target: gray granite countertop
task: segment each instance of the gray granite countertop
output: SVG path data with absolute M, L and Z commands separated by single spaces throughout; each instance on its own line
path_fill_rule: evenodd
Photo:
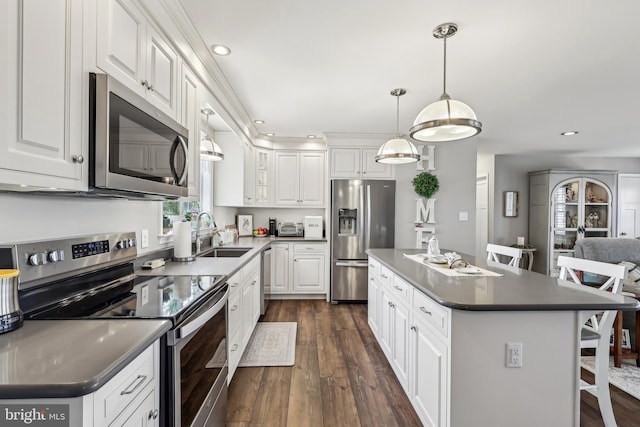
M 449 277 L 402 255 L 407 254 L 425 253 L 425 250 L 409 249 L 369 249 L 367 253 L 432 299 L 442 305 L 453 309 L 468 310 L 501 311 L 515 310 L 522 311 L 557 310 L 636 310 L 640 308 L 640 303 L 632 298 L 602 292 L 530 271 L 475 259 L 462 255 L 465 259 L 477 266 L 502 274 L 502 277 Z
M 234 274 L 239 270 L 249 261 L 256 256 L 264 249 L 270 246 L 272 242 L 326 242 L 326 239 L 306 239 L 302 237 L 266 237 L 262 238 L 252 237 L 241 237 L 235 241 L 216 248 L 210 248 L 204 251 L 220 248 L 250 248 L 248 252 L 240 257 L 235 258 L 231 257 L 227 258 L 223 257 L 218 258 L 201 256 L 196 256 L 194 260 L 189 262 L 178 262 L 170 260 L 166 260 L 166 264 L 162 267 L 151 270 L 142 270 L 136 271 L 136 274 L 144 276 L 175 275 L 173 276 L 190 275 L 223 275 L 229 277 Z
M 19 329 L 0 335 L 0 399 L 21 398 L 57 398 L 82 396 L 96 391 L 156 340 L 170 329 L 171 323 L 165 320 L 120 319 L 112 320 L 92 319 L 88 320 L 27 320 Z

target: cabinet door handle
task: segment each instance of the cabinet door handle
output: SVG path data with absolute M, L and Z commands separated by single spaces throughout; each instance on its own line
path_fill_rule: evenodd
M 138 375 L 137 377 L 125 390 L 121 391 L 121 395 L 127 395 L 132 393 L 140 386 L 144 383 L 147 377 L 146 375 Z M 135 382 L 136 384 L 131 389 L 131 387 Z
M 387 276 L 382 273 L 381 272 L 381 277 L 385 279 L 388 279 L 388 276 Z
M 72 157 L 72 161 L 75 163 L 82 164 L 84 161 L 84 157 L 81 155 L 73 155 Z
M 253 280 L 251 284 L 253 286 L 255 286 L 257 282 L 256 280 Z
M 416 330 L 417 332 L 417 330 L 416 326 L 411 326 L 411 328 L 410 329 L 415 332 Z
M 237 287 L 239 283 L 237 282 L 233 282 L 231 286 L 233 288 Z
M 234 344 L 231 350 L 232 351 L 236 351 L 238 347 L 238 344 Z
M 420 310 L 430 316 L 432 316 L 432 312 L 428 311 L 425 307 L 421 306 L 420 305 Z
M 149 84 L 147 80 L 142 80 L 144 81 L 141 81 L 142 86 L 147 87 L 145 88 L 149 88 Z
M 403 290 L 400 286 L 394 285 L 394 288 L 399 291 L 402 291 Z
M 234 311 L 238 309 L 238 305 L 234 305 L 231 309 L 231 311 Z
M 148 418 L 149 420 L 153 419 L 157 419 L 159 413 L 157 409 L 153 409 L 155 410 L 150 410 L 148 414 Z

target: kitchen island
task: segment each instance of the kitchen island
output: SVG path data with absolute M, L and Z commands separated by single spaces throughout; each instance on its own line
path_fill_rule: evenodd
M 605 293 L 525 270 L 465 257 L 469 262 L 499 275 L 451 277 L 425 265 L 408 258 L 403 254 L 417 254 L 425 251 L 412 249 L 369 249 L 369 324 L 424 425 L 445 426 L 504 426 L 579 425 L 579 337 L 581 326 L 589 313 L 603 309 L 636 310 L 639 306 L 638 302 L 627 297 Z

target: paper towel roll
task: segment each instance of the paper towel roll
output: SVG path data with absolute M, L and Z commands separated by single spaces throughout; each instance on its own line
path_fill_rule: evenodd
M 174 258 L 187 258 L 192 256 L 191 249 L 191 222 L 173 222 L 174 240 Z

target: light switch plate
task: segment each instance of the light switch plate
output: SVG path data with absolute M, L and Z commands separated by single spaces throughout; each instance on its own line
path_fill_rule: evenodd
M 147 248 L 149 245 L 149 230 L 147 229 L 145 229 L 141 231 L 141 248 Z
M 468 212 L 459 212 L 459 221 L 468 221 Z

